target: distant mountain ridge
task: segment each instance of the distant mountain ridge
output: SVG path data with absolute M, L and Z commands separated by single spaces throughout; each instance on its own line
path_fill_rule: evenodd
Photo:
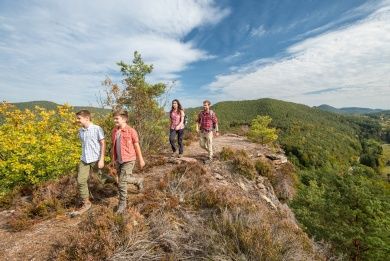
M 314 106 L 314 108 L 317 108 L 321 110 L 335 113 L 344 114 L 367 114 L 376 113 L 384 111 L 385 110 L 380 109 L 376 109 L 357 107 L 350 107 L 336 108 L 332 106 L 325 104 L 323 104 L 319 106 Z
M 28 101 L 30 102 L 25 102 L 11 103 L 14 105 L 19 109 L 21 110 L 28 109 L 32 110 L 33 109 L 37 106 L 50 110 L 55 110 L 57 107 L 62 105 L 54 102 L 48 101 Z M 70 105 L 74 108 L 74 111 L 78 111 L 84 109 L 88 110 L 93 113 L 101 114 L 105 114 L 110 112 L 111 110 L 110 109 L 106 109 L 90 106 L 74 106 Z

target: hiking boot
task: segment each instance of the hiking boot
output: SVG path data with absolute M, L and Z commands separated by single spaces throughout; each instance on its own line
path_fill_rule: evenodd
M 174 152 L 171 154 L 171 158 L 176 158 L 178 155 L 178 153 L 176 152 Z
M 118 186 L 119 182 L 118 180 L 118 176 L 113 176 L 107 175 L 107 177 L 103 180 L 102 181 L 101 185 L 102 183 L 104 186 L 107 185 L 111 184 L 117 186 Z
M 86 212 L 90 209 L 92 205 L 89 199 L 84 199 L 83 201 L 83 205 L 76 211 L 71 212 L 70 215 L 71 217 L 75 217 L 76 216 L 81 215 Z
M 183 156 L 183 154 L 179 154 L 178 157 L 178 158 L 182 158 Z
M 143 191 L 144 187 L 143 182 L 143 178 L 137 178 L 133 184 L 138 188 L 138 192 L 139 192 Z
M 144 187 L 143 182 L 144 181 L 143 178 L 131 177 L 130 179 L 129 177 L 128 184 L 129 184 L 133 185 L 137 187 L 137 191 L 135 191 L 129 187 L 128 192 L 133 193 L 141 193 L 139 192 L 143 191 Z
M 213 159 L 212 161 L 212 158 L 210 158 L 204 161 L 205 164 L 209 164 L 212 163 Z
M 139 192 L 142 192 L 144 188 L 143 181 L 143 179 L 141 179 L 137 182 L 136 186 L 138 187 Z
M 120 201 L 117 208 L 116 213 L 119 214 L 123 214 L 125 212 L 127 205 L 126 201 Z

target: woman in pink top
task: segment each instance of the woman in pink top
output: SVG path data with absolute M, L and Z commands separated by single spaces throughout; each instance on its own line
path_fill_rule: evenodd
M 176 141 L 175 140 L 177 135 L 177 137 L 179 148 L 179 152 L 178 156 L 181 157 L 183 153 L 183 145 L 184 123 L 184 115 L 185 117 L 184 111 L 179 101 L 180 100 L 174 99 L 172 102 L 172 107 L 170 113 L 170 134 L 169 139 L 173 153 L 173 156 L 176 156 L 176 152 L 177 150 L 176 145 Z

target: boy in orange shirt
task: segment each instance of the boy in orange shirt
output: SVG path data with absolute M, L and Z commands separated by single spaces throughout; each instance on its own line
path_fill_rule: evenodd
M 141 170 L 145 165 L 140 146 L 137 132 L 127 124 L 128 116 L 127 111 L 120 110 L 113 113 L 115 127 L 112 131 L 112 157 L 113 163 L 116 167 L 119 178 L 119 202 L 117 212 L 119 215 L 125 211 L 127 204 L 127 187 L 128 183 L 135 184 L 140 191 L 143 187 L 142 180 L 132 177 L 132 171 L 134 167 L 136 159 L 138 159 Z

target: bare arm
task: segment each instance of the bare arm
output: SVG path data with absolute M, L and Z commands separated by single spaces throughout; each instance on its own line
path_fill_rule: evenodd
M 113 165 L 114 167 L 115 165 L 114 157 L 115 149 L 114 145 L 112 145 L 111 150 L 111 162 Z
M 184 110 L 181 110 L 180 114 L 181 112 L 181 118 L 180 125 L 184 124 L 184 119 L 185 115 Z
M 139 165 L 141 169 L 145 166 L 145 164 L 142 154 L 140 146 L 138 142 L 136 143 L 134 143 L 134 147 L 135 149 L 136 155 L 139 161 Z
M 219 131 L 218 120 L 216 116 L 217 115 L 214 115 L 213 120 L 214 126 L 215 126 L 214 130 L 215 130 L 217 137 L 219 135 Z
M 105 150 L 106 146 L 105 139 L 103 139 L 99 141 L 100 145 L 100 158 L 98 162 L 98 168 L 103 168 L 104 166 L 104 160 Z
M 185 115 L 184 110 L 181 110 L 180 113 L 181 117 L 180 115 L 180 119 L 181 119 L 179 124 L 176 126 L 176 130 L 178 130 L 184 127 L 184 119 Z
M 200 124 L 200 117 L 199 114 L 197 119 L 196 126 L 196 132 L 199 132 Z

